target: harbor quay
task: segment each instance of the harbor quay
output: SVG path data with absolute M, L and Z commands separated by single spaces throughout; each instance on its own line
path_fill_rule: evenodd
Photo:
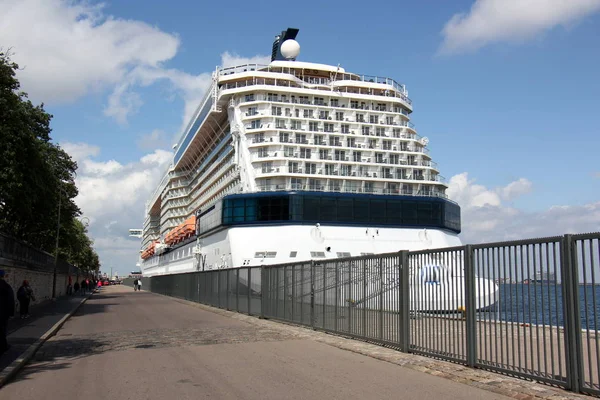
M 134 291 L 129 285 L 108 286 L 90 296 L 52 337 L 47 340 L 24 367 L 0 389 L 0 399 L 33 398 L 44 392 L 48 399 L 74 397 L 81 395 L 81 388 L 87 388 L 94 398 L 126 399 L 193 398 L 248 399 L 313 398 L 376 399 L 404 397 L 437 398 L 526 399 L 541 398 L 555 399 L 587 397 L 553 387 L 417 355 L 401 353 L 395 350 L 306 328 L 254 317 L 145 291 Z

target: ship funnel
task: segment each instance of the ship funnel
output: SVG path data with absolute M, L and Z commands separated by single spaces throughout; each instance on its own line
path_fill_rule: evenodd
M 290 46 L 292 42 L 288 42 L 288 45 L 285 47 L 293 47 L 293 52 L 288 49 L 283 49 L 286 53 L 284 57 L 281 51 L 281 48 L 284 42 L 288 40 L 295 42 L 295 39 L 300 29 L 292 28 L 288 28 L 288 29 L 275 37 L 275 41 L 273 42 L 272 51 L 271 61 L 280 60 L 284 61 L 289 60 L 295 60 L 299 52 L 299 46 Z

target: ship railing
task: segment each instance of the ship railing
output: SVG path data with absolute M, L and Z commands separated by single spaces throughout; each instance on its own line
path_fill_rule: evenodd
M 247 64 L 243 65 L 228 67 L 219 69 L 218 74 L 222 77 L 239 73 L 244 73 L 258 71 L 287 74 L 309 84 L 323 85 L 327 86 L 336 81 L 359 81 L 371 83 L 387 85 L 392 87 L 407 103 L 412 104 L 412 102 L 408 97 L 406 86 L 391 78 L 342 72 L 339 73 L 335 72 L 330 73 L 330 78 L 306 76 L 296 70 L 290 68 L 272 67 L 268 65 L 254 64 Z
M 224 90 L 237 89 L 252 86 L 261 85 L 287 87 L 295 87 L 299 88 L 303 87 L 303 83 L 308 83 L 301 80 L 298 82 L 272 78 L 252 77 L 254 78 L 222 83 L 219 89 Z M 395 90 L 376 90 L 368 88 L 356 88 L 348 86 L 341 86 L 333 88 L 329 85 L 323 84 L 318 84 L 313 88 L 330 92 L 334 90 L 335 93 L 349 93 L 371 95 L 382 97 L 392 97 L 400 99 L 410 106 L 413 102 L 405 95 Z M 244 98 L 242 102 L 257 101 L 258 96 Z M 294 102 L 291 99 L 282 102 Z M 325 103 L 312 105 L 326 105 Z M 302 103 L 299 99 L 297 103 Z
M 396 189 L 386 189 L 366 188 L 335 186 L 328 186 L 324 184 L 263 184 L 257 185 L 258 191 L 262 192 L 283 191 L 305 191 L 328 192 L 367 194 L 398 195 L 405 196 L 428 197 L 444 198 L 449 200 L 447 195 L 443 191 L 429 190 L 417 190 L 411 191 Z

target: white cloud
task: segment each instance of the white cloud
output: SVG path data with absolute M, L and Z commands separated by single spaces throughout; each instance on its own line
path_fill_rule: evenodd
M 167 134 L 163 131 L 159 129 L 156 129 L 148 134 L 141 135 L 137 141 L 138 147 L 143 150 L 160 149 L 169 149 L 172 144 L 168 139 Z
M 555 206 L 539 212 L 524 212 L 505 203 L 530 192 L 532 188 L 532 183 L 523 177 L 504 186 L 492 189 L 474 183 L 474 180 L 469 180 L 467 172 L 453 176 L 450 180 L 447 193 L 451 199 L 458 202 L 461 207 L 462 219 L 462 231 L 461 236 L 463 243 L 481 243 L 497 241 L 512 240 L 561 235 L 567 233 L 581 233 L 597 231 L 600 224 L 600 202 L 588 204 L 581 206 Z
M 105 271 L 111 266 L 120 268 L 122 274 L 134 269 L 137 260 L 140 242 L 128 237 L 128 228 L 141 228 L 144 218 L 144 205 L 162 177 L 172 158 L 172 153 L 164 150 L 156 150 L 143 156 L 137 161 L 125 164 L 118 163 L 114 160 L 102 161 L 94 159 L 101 155 L 98 148 L 84 143 L 65 143 L 60 145 L 75 158 L 80 165 L 76 179 L 79 193 L 75 200 L 85 216 L 90 220 L 89 228 L 90 235 L 94 241 L 94 247 L 98 252 Z
M 441 53 L 456 53 L 464 51 L 475 50 L 491 43 L 506 41 L 512 42 L 526 40 L 557 26 L 568 26 L 587 16 L 600 10 L 600 0 L 476 0 L 469 13 L 463 13 L 455 14 L 446 24 L 442 32 L 444 39 L 441 49 Z
M 89 157 L 93 156 L 97 156 L 100 152 L 100 148 L 97 146 L 91 145 L 84 143 L 74 143 L 66 142 L 59 145 L 78 163 Z
M 227 67 L 250 64 L 268 65 L 271 61 L 270 56 L 257 55 L 249 58 L 240 56 L 234 53 L 224 52 L 221 56 L 221 67 Z
M 123 166 L 118 162 L 114 160 L 110 160 L 105 162 L 96 162 L 92 160 L 86 159 L 79 165 L 78 173 L 82 172 L 87 175 L 104 176 L 108 175 L 113 174 L 122 170 Z
M 504 187 L 499 189 L 498 191 L 503 200 L 511 200 L 520 196 L 531 192 L 532 188 L 532 183 L 528 180 L 524 178 L 520 178 L 519 180 L 512 182 Z
M 68 0 L 0 0 L 0 34 L 3 46 L 12 49 L 14 61 L 20 64 L 21 69 L 17 74 L 24 88 L 34 101 L 49 103 L 68 102 L 73 101 L 93 91 L 111 90 L 103 114 L 126 126 L 129 117 L 137 113 L 143 105 L 143 99 L 137 91 L 137 87 L 147 87 L 159 81 L 167 81 L 174 94 L 181 97 L 185 102 L 182 126 L 190 119 L 211 82 L 212 71 L 195 75 L 174 69 L 167 69 L 164 64 L 176 55 L 181 41 L 176 34 L 167 33 L 140 21 L 121 19 L 105 14 L 102 6 Z M 226 52 L 221 55 L 221 65 L 228 66 L 250 63 L 268 64 L 270 60 L 268 56 L 243 57 Z
M 122 83 L 117 86 L 109 97 L 108 104 L 104 110 L 105 115 L 113 118 L 121 125 L 126 125 L 128 117 L 129 116 L 138 112 L 143 103 L 138 93 L 134 92 L 129 84 L 126 83 Z
M 64 0 L 0 0 L 2 15 L 0 19 L 0 35 L 4 47 L 11 48 L 14 53 L 13 59 L 23 68 L 17 73 L 25 91 L 29 91 L 33 99 L 49 102 L 71 102 L 91 91 L 118 84 L 131 69 L 140 66 L 156 68 L 176 55 L 180 42 L 178 37 L 139 21 L 120 19 L 104 14 L 101 5 L 92 5 L 87 2 L 76 2 Z

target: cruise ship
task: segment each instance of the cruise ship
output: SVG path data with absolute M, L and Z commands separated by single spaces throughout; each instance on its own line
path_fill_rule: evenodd
M 289 28 L 277 36 L 272 47 L 271 62 L 267 65 L 250 64 L 216 69 L 212 77 L 212 83 L 174 148 L 173 161 L 147 204 L 142 234 L 141 271 L 147 276 L 226 268 L 278 264 L 306 260 L 322 260 L 399 251 L 460 246 L 460 207 L 446 196 L 447 186 L 429 152 L 427 138 L 419 135 L 411 121 L 413 106 L 405 86 L 390 78 L 364 75 L 347 71 L 340 66 L 298 61 L 300 46 L 296 39 L 298 29 Z

